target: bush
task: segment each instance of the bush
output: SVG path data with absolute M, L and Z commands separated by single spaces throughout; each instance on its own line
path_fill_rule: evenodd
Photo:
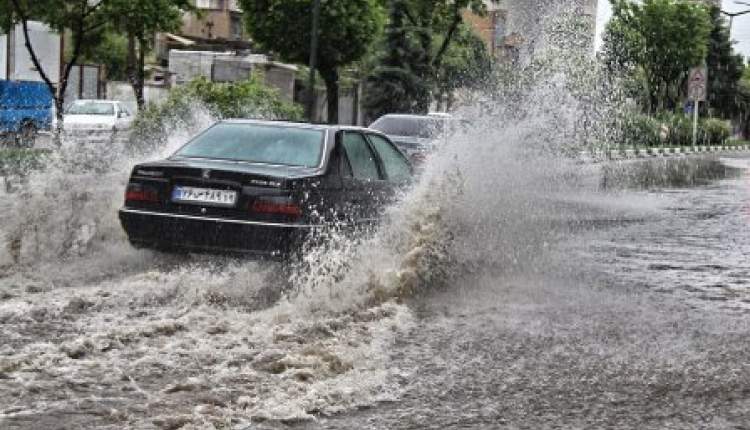
M 656 118 L 641 114 L 632 114 L 623 123 L 622 135 L 625 146 L 658 146 L 662 144 L 672 147 L 677 146 L 692 146 L 693 126 L 692 118 L 683 114 L 664 113 Z M 697 145 L 722 145 L 728 140 L 731 134 L 731 127 L 730 122 L 714 118 L 699 119 L 697 141 Z
M 42 169 L 44 167 L 50 152 L 49 150 L 20 148 L 6 148 L 0 150 L 0 176 L 9 176 L 28 173 L 29 171 Z
M 164 103 L 156 105 L 149 105 L 140 111 L 133 125 L 133 131 L 130 137 L 130 148 L 136 150 L 150 150 L 157 146 L 163 146 L 166 142 L 170 129 L 192 125 L 196 109 L 202 107 L 217 119 L 232 118 L 247 118 L 289 120 L 300 120 L 304 117 L 302 108 L 281 98 L 277 90 L 266 86 L 253 77 L 245 81 L 230 83 L 214 83 L 204 77 L 200 77 L 185 85 L 173 89 Z
M 731 135 L 731 124 L 727 121 L 714 118 L 708 118 L 701 121 L 699 127 L 699 143 L 705 145 L 723 145 L 728 140 Z
M 666 144 L 670 146 L 692 146 L 693 142 L 693 119 L 687 115 L 681 114 L 666 114 L 661 117 L 668 129 Z M 714 118 L 699 119 L 697 133 L 697 145 L 721 145 L 725 143 L 731 134 L 730 122 Z
M 675 146 L 688 146 L 692 145 L 692 122 L 689 117 L 688 117 L 683 114 L 673 114 L 667 113 L 660 116 L 660 119 L 666 127 L 667 132 L 666 134 L 665 145 L 674 147 Z
M 661 144 L 660 129 L 660 123 L 655 119 L 646 115 L 640 114 L 634 114 L 627 117 L 623 123 L 622 135 L 623 137 L 623 143 L 627 146 L 658 146 Z

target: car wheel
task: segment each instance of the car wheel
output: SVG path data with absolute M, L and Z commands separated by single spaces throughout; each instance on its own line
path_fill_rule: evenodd
M 37 132 L 35 125 L 31 121 L 23 124 L 20 131 L 17 135 L 17 145 L 24 148 L 32 148 L 35 143 Z

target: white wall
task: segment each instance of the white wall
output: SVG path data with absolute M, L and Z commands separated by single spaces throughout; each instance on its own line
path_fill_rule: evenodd
M 10 47 L 11 51 L 7 53 L 7 36 L 0 36 L 0 69 L 0 77 L 8 79 L 22 80 L 41 81 L 41 76 L 36 69 L 26 48 L 22 28 L 20 24 L 14 28 Z M 59 35 L 51 31 L 49 27 L 41 23 L 30 21 L 28 24 L 30 40 L 43 69 L 53 84 L 59 83 L 60 67 L 60 52 L 61 44 Z M 7 64 L 9 60 L 11 64 L 10 76 L 6 76 Z
M 0 79 L 7 79 L 7 35 L 2 34 L 4 35 L 0 35 Z
M 134 113 L 138 111 L 135 95 L 131 84 L 127 82 L 109 81 L 106 85 L 107 99 L 112 100 L 117 100 L 125 103 L 128 108 Z M 144 99 L 147 104 L 159 104 L 166 100 L 169 94 L 169 90 L 162 87 L 147 85 L 144 86 Z
M 135 95 L 131 84 L 127 82 L 108 81 L 106 85 L 106 93 L 107 99 L 121 101 L 128 107 L 131 112 L 137 112 L 137 105 Z
M 42 66 L 49 79 L 54 83 L 59 83 L 60 61 L 60 36 L 52 32 L 46 25 L 36 22 L 29 22 L 28 24 L 31 43 Z M 34 66 L 25 46 L 25 39 L 20 25 L 17 25 L 15 31 L 16 37 L 14 37 L 14 65 L 11 78 L 21 80 L 31 80 L 38 81 L 42 79 Z

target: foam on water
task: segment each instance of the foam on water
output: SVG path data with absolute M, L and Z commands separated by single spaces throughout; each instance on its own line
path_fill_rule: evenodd
M 199 256 L 179 258 L 131 249 L 115 216 L 132 163 L 165 155 L 212 119 L 200 110 L 193 125 L 173 132 L 168 146 L 153 154 L 135 156 L 101 147 L 63 149 L 48 169 L 29 178 L 21 193 L 3 203 L 11 221 L 0 227 L 6 248 L 0 260 L 6 267 L 0 286 L 0 353 L 0 421 L 64 417 L 72 409 L 90 417 L 82 426 L 108 428 L 180 427 L 186 428 L 237 427 L 263 420 L 305 420 L 400 398 L 407 375 L 389 357 L 395 343 L 413 328 L 415 316 L 407 304 L 434 289 L 455 287 L 465 275 L 489 269 L 502 272 L 533 272 L 582 212 L 598 211 L 615 220 L 633 218 L 651 209 L 647 201 L 616 203 L 596 195 L 599 185 L 596 168 L 582 167 L 564 156 L 606 139 L 613 104 L 598 97 L 612 83 L 599 77 L 594 64 L 579 55 L 564 55 L 576 19 L 555 9 L 550 19 L 557 32 L 544 43 L 548 54 L 512 70 L 501 71 L 489 93 L 466 98 L 479 101 L 458 110 L 457 116 L 471 121 L 472 127 L 453 136 L 428 159 L 419 181 L 386 211 L 383 222 L 374 232 L 353 236 L 332 228 L 325 246 L 310 248 L 295 266 Z
M 331 272 L 321 272 L 320 267 L 351 267 L 342 254 L 337 261 L 333 252 L 311 251 L 308 258 L 313 268 L 290 279 L 287 265 L 198 256 L 175 257 L 131 249 L 121 231 L 116 214 L 131 166 L 138 161 L 167 155 L 199 127 L 179 130 L 171 135 L 169 147 L 145 156 L 85 144 L 64 146 L 44 171 L 30 175 L 21 191 L 6 199 L 4 212 L 13 215 L 2 227 L 4 272 L 0 282 L 0 337 L 4 339 L 0 357 L 0 376 L 4 381 L 0 419 L 32 420 L 36 425 L 76 407 L 102 418 L 104 426 L 141 428 L 156 423 L 182 422 L 203 428 L 206 423 L 244 423 L 252 421 L 310 419 L 316 414 L 329 414 L 398 397 L 399 385 L 391 381 L 399 372 L 388 367 L 389 345 L 410 327 L 411 314 L 407 307 L 383 299 L 375 303 L 358 296 L 366 290 L 354 290 L 337 297 L 329 284 L 322 288 Z M 290 282 L 294 287 L 287 299 L 273 305 L 281 290 L 289 290 Z M 207 125 L 212 119 L 198 110 L 195 123 Z M 364 250 L 375 239 L 367 238 L 350 245 Z M 98 400 L 88 403 L 87 387 L 95 387 Z M 385 257 L 387 248 L 375 253 Z M 343 283 L 335 283 L 343 293 Z

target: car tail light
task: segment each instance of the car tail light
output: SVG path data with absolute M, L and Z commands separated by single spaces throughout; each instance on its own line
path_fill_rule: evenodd
M 125 196 L 125 200 L 127 201 L 150 202 L 155 203 L 159 201 L 158 192 L 154 189 L 150 187 L 144 186 L 140 184 L 129 184 L 126 190 Z
M 251 211 L 256 213 L 284 215 L 289 216 L 294 218 L 298 218 L 302 216 L 302 210 L 300 206 L 286 198 L 270 198 L 267 197 L 263 198 L 257 198 L 250 207 Z

